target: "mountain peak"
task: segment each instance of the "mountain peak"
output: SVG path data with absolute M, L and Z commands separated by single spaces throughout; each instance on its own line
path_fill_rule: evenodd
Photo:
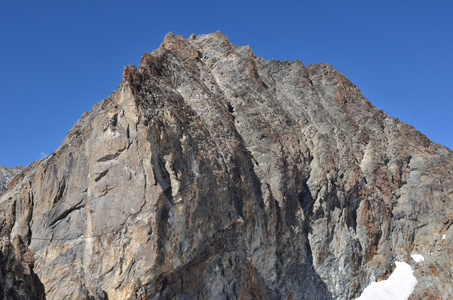
M 0 195 L 5 191 L 9 183 L 13 178 L 23 170 L 23 166 L 16 166 L 12 168 L 8 168 L 1 166 L 0 167 Z
M 398 265 L 411 269 L 418 282 L 412 291 L 415 298 L 429 296 L 446 298 L 453 293 L 449 267 L 453 248 L 452 237 L 453 153 L 446 148 L 436 144 L 410 126 L 387 116 L 368 101 L 354 84 L 328 64 L 305 65 L 300 61 L 268 61 L 254 55 L 250 47 L 234 45 L 220 32 L 186 38 L 169 32 L 159 48 L 142 56 L 139 67 L 126 66 L 118 89 L 95 106 L 76 123 L 61 146 L 50 156 L 31 165 L 13 181 L 0 199 L 0 232 L 5 248 L 18 250 L 2 254 L 28 272 L 17 277 L 30 284 L 28 274 L 36 274 L 35 298 L 43 291 L 48 299 L 165 299 L 188 298 L 211 299 L 223 298 L 272 299 L 350 299 L 358 297 L 375 278 L 386 279 Z M 18 268 L 2 269 L 2 273 L 13 277 Z M 415 254 L 423 255 L 425 260 L 416 262 L 410 257 Z M 15 285 L 10 288 L 11 292 L 26 288 Z

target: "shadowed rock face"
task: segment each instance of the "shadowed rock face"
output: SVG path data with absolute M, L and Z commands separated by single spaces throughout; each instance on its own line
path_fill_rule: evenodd
M 354 299 L 373 280 L 387 278 L 396 260 L 412 264 L 418 281 L 412 299 L 432 297 L 446 298 L 453 293 L 452 273 L 453 152 L 433 142 L 410 126 L 387 116 L 363 97 L 357 87 L 327 64 L 305 65 L 299 61 L 267 61 L 254 55 L 249 47 L 234 46 L 219 32 L 187 39 L 168 33 L 159 49 L 143 55 L 138 69 L 133 66 L 126 67 L 118 89 L 82 116 L 56 151 L 46 158 L 27 167 L 0 199 L 1 235 L 6 239 L 21 238 L 35 256 L 34 270 L 44 285 L 47 299 Z M 416 263 L 409 256 L 415 253 L 424 255 L 425 262 Z
M 32 253 L 24 242 L 21 237 L 17 236 L 11 241 L 4 237 L 1 238 L 0 243 L 0 298 L 6 300 L 40 299 L 45 299 L 44 288 L 42 283 L 33 271 L 34 258 Z

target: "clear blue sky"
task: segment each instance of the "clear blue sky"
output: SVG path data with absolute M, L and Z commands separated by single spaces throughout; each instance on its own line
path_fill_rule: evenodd
M 63 140 L 67 132 L 83 113 L 114 91 L 120 81 L 124 65 L 138 63 L 142 53 L 157 49 L 167 32 L 181 33 L 186 38 L 192 33 L 203 34 L 220 30 L 236 45 L 250 45 L 256 55 L 269 59 L 290 60 L 301 59 L 306 65 L 321 62 L 328 63 L 348 77 L 374 105 L 382 109 L 389 115 L 412 125 L 434 141 L 453 148 L 453 1 L 366 1 L 362 0 L 346 1 L 241 1 L 237 0 L 221 1 L 141 1 L 135 0 L 113 1 L 0 1 L 0 126 L 2 134 L 0 148 L 0 164 L 9 167 L 28 164 L 55 150 Z

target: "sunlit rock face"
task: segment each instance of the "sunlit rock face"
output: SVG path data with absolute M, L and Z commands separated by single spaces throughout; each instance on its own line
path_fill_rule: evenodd
M 254 55 L 249 47 L 237 47 L 219 32 L 186 39 L 169 33 L 158 50 L 143 55 L 139 67 L 127 66 L 118 89 L 82 116 L 56 151 L 48 157 L 29 166 L 0 199 L 0 232 L 5 240 L 21 239 L 34 256 L 33 271 L 43 285 L 47 299 L 355 299 L 373 281 L 385 279 L 392 273 L 396 261 L 410 263 L 417 281 L 411 299 L 446 298 L 453 293 L 452 279 L 453 152 L 434 143 L 410 126 L 387 116 L 365 99 L 354 84 L 327 64 L 305 65 L 300 61 L 267 61 Z M 410 256 L 415 253 L 424 255 L 425 261 L 415 262 Z

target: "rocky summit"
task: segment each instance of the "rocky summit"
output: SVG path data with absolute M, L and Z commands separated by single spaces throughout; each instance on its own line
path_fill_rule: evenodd
M 23 168 L 21 166 L 17 166 L 13 168 L 7 168 L 3 166 L 0 165 L 0 195 L 6 190 L 9 183 L 15 176 L 21 172 Z
M 453 233 L 453 152 L 444 146 L 436 144 L 410 126 L 388 116 L 369 102 L 354 84 L 328 64 L 305 65 L 300 61 L 268 61 L 254 55 L 250 47 L 233 45 L 221 32 L 185 38 L 180 35 L 168 34 L 159 48 L 142 56 L 139 67 L 127 66 L 117 90 L 82 116 L 56 151 L 47 157 L 30 165 L 12 181 L 0 199 L 1 269 L 1 292 L 4 299 L 355 299 L 373 282 L 388 279 L 398 262 L 410 265 L 417 282 L 409 299 L 447 299 L 453 295 L 452 273 Z

